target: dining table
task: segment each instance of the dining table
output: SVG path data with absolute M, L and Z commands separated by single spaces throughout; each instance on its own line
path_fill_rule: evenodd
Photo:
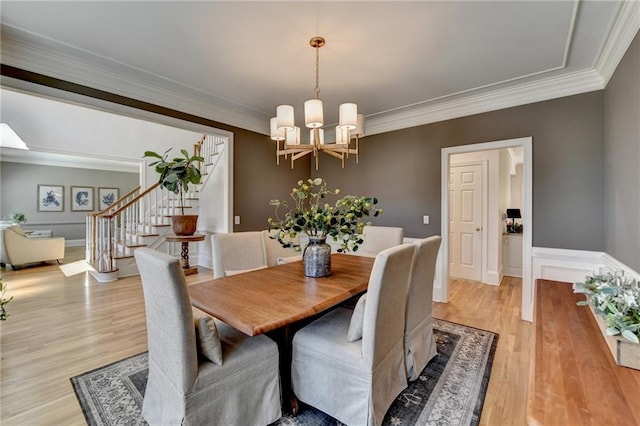
M 295 414 L 298 410 L 298 404 L 291 388 L 291 344 L 295 331 L 321 314 L 366 291 L 375 258 L 348 254 L 332 254 L 331 259 L 331 274 L 325 277 L 317 278 L 305 276 L 302 260 L 214 279 L 199 282 L 189 286 L 190 299 L 193 306 L 250 336 L 266 333 L 275 340 L 279 347 L 283 404 L 289 401 L 290 407 L 282 407 L 290 410 Z

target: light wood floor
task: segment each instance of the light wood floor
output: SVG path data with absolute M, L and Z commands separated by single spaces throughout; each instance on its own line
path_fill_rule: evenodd
M 66 277 L 57 265 L 50 264 L 16 271 L 6 270 L 0 272 L 8 288 L 6 295 L 16 297 L 7 307 L 11 317 L 0 324 L 1 385 L 0 422 L 3 426 L 20 425 L 83 425 L 85 421 L 69 379 L 74 376 L 146 350 L 146 333 L 143 297 L 139 277 L 124 278 L 112 283 L 97 283 L 87 272 Z M 520 320 L 521 281 L 507 277 L 499 287 L 455 280 L 450 283 L 450 304 L 435 304 L 434 317 L 500 333 L 500 337 L 481 421 L 481 425 L 525 425 L 527 381 L 533 325 Z M 67 249 L 66 266 L 82 258 L 82 249 Z M 211 272 L 201 268 L 201 273 L 187 277 L 190 284 L 211 276 Z

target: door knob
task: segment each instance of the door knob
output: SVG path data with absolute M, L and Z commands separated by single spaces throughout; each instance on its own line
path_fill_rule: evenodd
M 481 231 L 482 228 L 476 228 L 476 231 Z

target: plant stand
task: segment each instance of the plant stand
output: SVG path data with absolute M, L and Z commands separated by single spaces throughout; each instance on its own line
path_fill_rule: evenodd
M 189 265 L 189 243 L 202 241 L 206 238 L 204 234 L 193 234 L 195 235 L 185 236 L 174 235 L 166 236 L 165 239 L 168 242 L 181 242 L 181 265 L 183 269 L 185 275 L 188 275 L 197 273 L 197 267 Z

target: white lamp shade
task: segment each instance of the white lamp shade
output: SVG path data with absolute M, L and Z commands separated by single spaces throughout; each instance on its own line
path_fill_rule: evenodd
M 315 144 L 323 145 L 325 144 L 324 139 L 324 130 L 322 129 L 317 129 L 319 137 L 319 141 L 320 142 L 316 143 L 315 138 L 316 131 L 317 130 L 314 129 L 310 130 L 310 140 L 312 145 L 317 145 Z
M 322 127 L 323 123 L 323 105 L 321 100 L 318 99 L 306 100 L 304 104 L 305 117 L 305 121 L 306 127 L 311 128 L 317 128 Z
M 364 137 L 365 135 L 365 118 L 363 114 L 357 114 L 357 125 L 355 129 L 352 133 L 355 137 Z
M 280 105 L 276 107 L 277 128 L 278 130 L 291 131 L 294 127 L 294 110 L 293 106 L 289 105 Z
M 270 121 L 270 138 L 275 141 L 280 141 L 285 139 L 285 131 L 281 130 L 278 130 L 277 125 L 277 117 L 273 117 Z
M 300 128 L 297 126 L 293 126 L 295 127 L 291 130 L 286 131 L 286 136 L 285 143 L 288 145 L 296 145 L 300 144 Z
M 344 129 L 348 129 L 351 130 L 356 128 L 357 124 L 357 105 L 354 103 L 342 103 L 339 108 L 339 126 Z
M 5 123 L 0 123 L 0 147 L 5 147 L 19 149 L 23 149 L 27 150 L 29 149 L 25 143 L 15 132 L 9 125 Z
M 335 130 L 336 136 L 336 144 L 348 144 L 349 140 L 349 131 L 348 129 L 344 129 L 337 125 Z

